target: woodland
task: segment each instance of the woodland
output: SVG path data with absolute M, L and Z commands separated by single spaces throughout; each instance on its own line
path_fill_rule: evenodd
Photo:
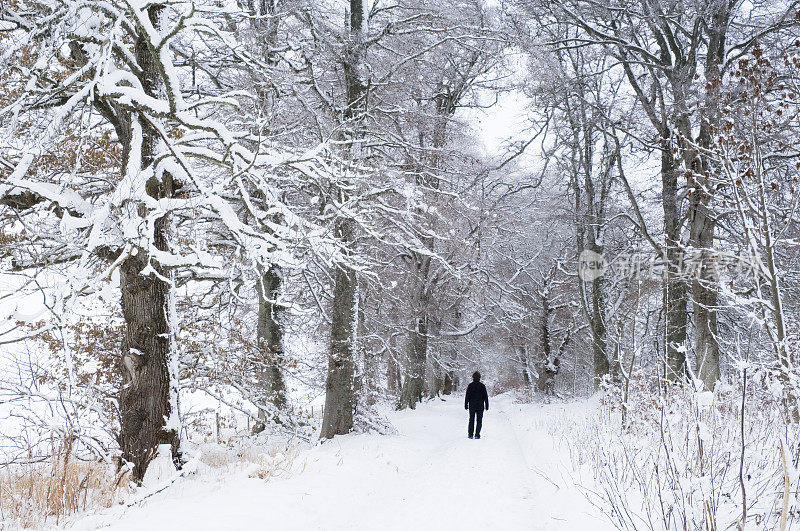
M 172 465 L 170 485 L 195 473 L 203 441 L 234 452 L 269 441 L 299 450 L 365 434 L 392 438 L 394 418 L 445 400 L 458 404 L 473 371 L 480 370 L 492 394 L 534 409 L 538 425 L 592 480 L 583 494 L 618 529 L 788 528 L 798 511 L 800 448 L 800 235 L 800 2 L 779 0 L 139 0 L 3 0 L 0 14 L 0 527 L 56 525 L 98 506 L 155 494 L 147 470 Z M 569 410 L 598 412 L 572 427 Z

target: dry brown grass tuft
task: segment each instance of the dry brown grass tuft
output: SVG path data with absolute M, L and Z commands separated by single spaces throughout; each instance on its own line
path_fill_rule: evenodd
M 115 473 L 115 465 L 94 461 L 80 461 L 71 454 L 71 442 L 66 441 L 53 462 L 6 466 L 0 469 L 0 519 L 25 528 L 42 526 L 47 523 L 58 525 L 64 518 L 77 512 L 95 508 L 110 507 L 120 495 L 130 491 L 129 472 Z
M 299 448 L 296 446 L 290 446 L 282 450 L 275 448 L 271 449 L 268 454 L 260 454 L 255 461 L 259 466 L 254 471 L 250 473 L 249 477 L 262 479 L 267 481 L 274 477 L 283 477 L 288 476 L 291 472 L 292 466 L 299 453 Z

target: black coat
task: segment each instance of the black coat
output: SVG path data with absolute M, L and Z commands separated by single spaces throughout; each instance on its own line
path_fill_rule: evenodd
M 484 411 L 484 405 L 486 410 L 489 410 L 488 394 L 485 385 L 478 381 L 474 381 L 468 385 L 465 398 L 465 409 L 468 409 L 472 411 Z

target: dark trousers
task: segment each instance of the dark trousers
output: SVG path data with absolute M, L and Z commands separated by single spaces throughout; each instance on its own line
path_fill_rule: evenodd
M 468 435 L 473 437 L 473 433 L 479 436 L 481 431 L 482 425 L 483 410 L 474 410 L 470 408 L 469 413 Z M 477 425 L 474 424 L 477 417 Z

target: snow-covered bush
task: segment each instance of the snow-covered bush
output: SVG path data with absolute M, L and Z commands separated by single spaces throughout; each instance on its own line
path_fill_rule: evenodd
M 750 368 L 744 397 L 745 413 L 742 421 L 743 386 L 741 381 L 718 385 L 715 391 L 694 393 L 682 387 L 670 386 L 659 395 L 651 393 L 642 371 L 635 371 L 627 404 L 622 404 L 617 395 L 607 395 L 603 401 L 604 414 L 591 426 L 592 439 L 575 446 L 594 471 L 597 487 L 587 491 L 591 500 L 602 508 L 616 526 L 622 529 L 727 529 L 740 524 L 745 506 L 747 527 L 775 528 L 781 516 L 784 486 L 784 471 L 781 460 L 781 445 L 785 446 L 792 461 L 788 463 L 788 472 L 792 478 L 789 517 L 796 508 L 797 478 L 794 472 L 800 443 L 800 430 L 796 425 L 786 424 L 775 373 Z M 622 424 L 621 408 L 627 408 L 626 423 Z

